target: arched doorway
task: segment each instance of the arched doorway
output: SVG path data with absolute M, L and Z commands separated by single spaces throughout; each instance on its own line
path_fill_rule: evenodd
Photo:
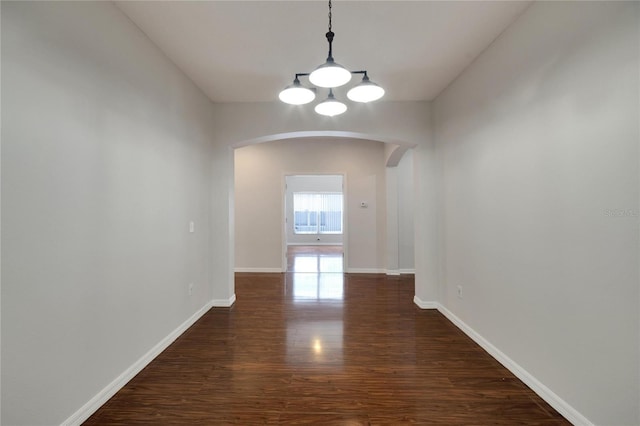
M 230 306 L 235 298 L 234 293 L 235 238 L 234 233 L 234 150 L 246 146 L 286 139 L 312 137 L 329 137 L 363 139 L 382 142 L 386 148 L 386 164 L 392 166 L 402 158 L 402 152 L 412 148 L 414 169 L 413 177 L 415 210 L 421 217 L 415 223 L 415 294 L 421 301 L 436 301 L 438 277 L 438 245 L 436 211 L 436 184 L 437 178 L 434 147 L 431 136 L 431 105 L 427 102 L 385 102 L 376 104 L 374 108 L 357 104 L 348 114 L 336 119 L 326 119 L 297 108 L 273 102 L 263 103 L 216 104 L 210 124 L 215 130 L 215 137 L 212 141 L 212 235 L 211 292 L 214 306 Z
M 286 240 L 283 227 L 284 203 L 278 205 L 275 199 L 284 200 L 285 176 L 295 174 L 337 174 L 345 176 L 346 209 L 345 262 L 347 272 L 399 273 L 398 262 L 388 261 L 389 256 L 399 256 L 397 239 L 408 234 L 413 240 L 413 222 L 408 232 L 402 233 L 390 228 L 398 225 L 397 167 L 404 154 L 411 146 L 371 135 L 352 132 L 319 131 L 315 132 L 295 132 L 262 137 L 234 145 L 235 155 L 234 177 L 235 185 L 234 210 L 236 269 L 241 272 L 283 272 L 286 268 Z M 413 174 L 409 173 L 408 182 L 400 183 L 412 188 Z M 349 252 L 352 247 L 354 255 L 350 257 Z M 281 230 L 279 239 L 277 229 Z

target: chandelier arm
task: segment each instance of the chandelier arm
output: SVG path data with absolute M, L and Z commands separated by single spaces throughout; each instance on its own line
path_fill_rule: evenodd
M 360 74 L 364 75 L 364 77 L 368 79 L 368 74 L 367 76 L 368 71 L 366 70 L 358 70 L 356 71 L 348 71 L 352 74 Z M 307 77 L 311 74 L 307 72 L 303 73 L 296 73 L 295 76 L 295 80 L 299 80 L 299 77 Z

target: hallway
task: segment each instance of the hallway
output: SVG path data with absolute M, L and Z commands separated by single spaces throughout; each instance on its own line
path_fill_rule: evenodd
M 327 425 L 436 424 L 457 425 L 568 424 L 559 414 L 436 311 L 422 311 L 413 304 L 413 277 L 341 273 L 342 253 L 337 249 L 323 248 L 319 251 L 297 246 L 288 254 L 290 272 L 283 274 L 237 273 L 236 278 L 237 301 L 231 309 L 212 309 L 88 420 L 85 425 L 164 424 L 318 424 Z

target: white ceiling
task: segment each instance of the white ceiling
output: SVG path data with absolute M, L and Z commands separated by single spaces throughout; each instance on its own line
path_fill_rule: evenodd
M 291 83 L 296 72 L 309 72 L 325 61 L 328 49 L 326 38 L 328 5 L 327 1 L 121 1 L 116 4 L 184 72 L 215 102 L 275 101 L 281 89 Z M 385 100 L 432 100 L 445 88 L 511 23 L 528 7 L 529 1 L 333 1 L 334 59 L 351 70 L 367 70 L 370 78 L 386 89 Z

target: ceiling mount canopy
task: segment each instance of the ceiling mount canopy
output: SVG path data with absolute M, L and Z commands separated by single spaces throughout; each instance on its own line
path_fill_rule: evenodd
M 329 89 L 329 94 L 326 100 L 316 106 L 315 111 L 320 115 L 333 116 L 341 114 L 347 110 L 347 106 L 335 98 L 333 89 L 347 84 L 351 79 L 353 74 L 363 74 L 363 80 L 348 91 L 347 96 L 351 101 L 365 103 L 380 99 L 385 93 L 384 89 L 378 85 L 370 81 L 366 70 L 360 71 L 350 71 L 335 61 L 333 57 L 332 44 L 335 35 L 332 30 L 332 1 L 329 0 L 329 23 L 326 37 L 329 44 L 328 56 L 325 63 L 320 65 L 310 73 L 296 73 L 293 83 L 280 92 L 279 97 L 281 101 L 294 105 L 300 105 L 312 102 L 315 98 L 317 89 L 304 87 L 300 82 L 299 77 L 306 76 L 311 84 L 317 87 Z

